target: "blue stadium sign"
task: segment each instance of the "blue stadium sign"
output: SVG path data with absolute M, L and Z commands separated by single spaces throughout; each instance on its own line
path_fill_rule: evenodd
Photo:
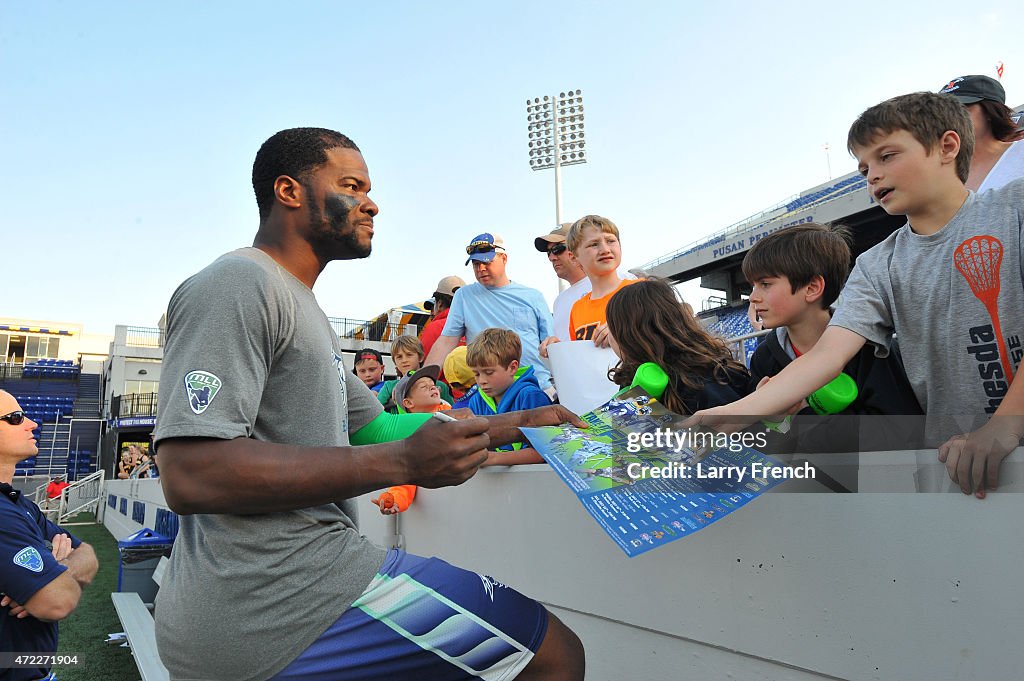
M 133 427 L 154 427 L 156 423 L 156 416 L 145 416 L 143 417 L 132 417 L 120 418 L 116 420 L 116 428 Z

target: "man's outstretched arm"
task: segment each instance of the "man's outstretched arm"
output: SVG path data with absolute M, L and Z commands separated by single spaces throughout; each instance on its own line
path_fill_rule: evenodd
M 472 476 L 485 460 L 490 442 L 487 419 L 473 418 L 453 423 L 427 422 L 408 438 L 395 442 L 357 447 L 305 447 L 264 442 L 246 438 L 223 440 L 207 438 L 171 438 L 160 442 L 161 478 L 168 505 L 177 513 L 233 513 L 248 514 L 284 511 L 330 503 L 396 484 L 415 484 L 427 487 L 439 487 L 460 484 Z
M 688 427 L 703 425 L 716 429 L 735 430 L 746 426 L 760 418 L 784 414 L 793 406 L 836 377 L 864 345 L 865 339 L 853 331 L 837 326 L 829 326 L 812 349 L 792 362 L 762 387 L 741 400 L 725 405 L 697 412 L 687 423 Z

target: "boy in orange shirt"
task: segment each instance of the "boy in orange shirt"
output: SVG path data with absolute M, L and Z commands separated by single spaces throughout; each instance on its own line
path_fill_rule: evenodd
M 587 215 L 574 222 L 567 235 L 566 242 L 571 253 L 583 269 L 592 284 L 592 290 L 575 302 L 570 313 L 568 334 L 570 338 L 576 340 L 592 340 L 597 347 L 609 347 L 609 335 L 606 322 L 605 311 L 609 299 L 620 289 L 637 280 L 620 278 L 618 271 L 621 261 L 621 250 L 618 227 L 610 220 L 596 215 Z M 558 341 L 558 337 L 550 337 L 541 344 L 541 356 L 546 357 L 548 345 Z

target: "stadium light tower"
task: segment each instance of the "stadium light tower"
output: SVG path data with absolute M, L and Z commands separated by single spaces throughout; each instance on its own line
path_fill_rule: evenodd
M 562 92 L 557 96 L 547 96 L 527 100 L 527 112 L 530 166 L 535 171 L 555 168 L 556 227 L 562 223 L 561 166 L 586 163 L 583 101 L 581 89 Z

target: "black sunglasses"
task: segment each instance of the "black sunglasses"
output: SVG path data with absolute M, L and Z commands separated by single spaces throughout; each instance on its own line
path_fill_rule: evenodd
M 567 250 L 567 246 L 563 243 L 558 243 L 551 246 L 547 249 L 547 254 L 560 255 Z
M 25 411 L 17 410 L 19 411 L 14 411 L 0 417 L 0 421 L 5 421 L 14 426 L 18 426 L 25 420 L 26 416 Z
M 498 250 L 504 252 L 504 247 L 493 243 L 489 241 L 473 241 L 466 249 L 467 254 L 487 253 Z

